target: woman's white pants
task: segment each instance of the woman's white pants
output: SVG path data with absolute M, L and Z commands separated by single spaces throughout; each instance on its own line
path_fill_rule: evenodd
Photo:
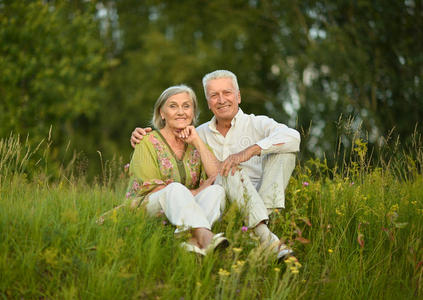
M 218 185 L 210 185 L 195 196 L 193 196 L 190 190 L 180 183 L 172 183 L 159 191 L 155 192 L 148 197 L 146 205 L 147 214 L 155 215 L 162 210 L 170 222 L 177 227 L 176 232 L 180 232 L 192 228 L 206 228 L 210 230 L 213 224 L 221 215 L 225 207 L 225 192 L 222 186 Z

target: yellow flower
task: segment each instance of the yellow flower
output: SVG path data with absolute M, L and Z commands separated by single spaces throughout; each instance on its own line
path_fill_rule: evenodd
M 416 205 L 417 203 L 417 201 L 411 201 L 412 206 L 413 205 Z
M 298 261 L 296 257 L 292 256 L 291 256 L 283 261 L 286 262 L 284 263 L 291 264 Z
M 280 272 L 280 268 L 275 267 L 274 270 L 276 273 Z
M 297 261 L 294 263 L 297 268 L 298 268 L 302 267 L 301 263 L 300 263 Z
M 344 215 L 341 210 L 340 211 L 337 207 L 335 211 L 337 215 L 342 216 Z
M 236 253 L 240 253 L 243 249 L 241 248 L 233 248 L 232 250 Z
M 238 260 L 237 263 L 237 265 L 242 267 L 245 263 L 246 262 L 242 260 Z
M 242 268 L 245 263 L 246 262 L 242 260 L 238 260 L 237 263 L 232 265 L 232 269 L 237 273 L 240 273 Z
M 295 270 L 292 270 L 291 273 L 296 274 L 300 273 L 299 272 L 296 268 Z
M 232 264 L 232 270 L 233 268 L 234 272 L 238 274 L 241 273 L 241 267 L 237 266 L 239 265 L 234 264 L 233 266 Z
M 230 275 L 230 271 L 229 273 L 227 270 L 220 268 L 218 274 L 220 275 L 218 276 L 225 277 L 226 277 Z
M 197 281 L 196 284 L 199 288 L 200 287 L 202 286 L 201 282 Z
M 391 208 L 390 211 L 393 212 L 397 212 L 399 208 L 399 205 L 398 204 L 394 204 Z
M 333 250 L 329 248 L 328 251 L 329 253 L 333 253 Z

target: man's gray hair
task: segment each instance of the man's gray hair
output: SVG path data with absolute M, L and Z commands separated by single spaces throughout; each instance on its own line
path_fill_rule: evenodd
M 199 116 L 199 112 L 197 100 L 196 96 L 193 90 L 186 85 L 182 84 L 180 85 L 172 86 L 163 91 L 155 103 L 153 113 L 153 117 L 151 122 L 154 127 L 159 130 L 165 127 L 166 122 L 162 119 L 160 114 L 160 110 L 169 98 L 177 94 L 183 93 L 187 93 L 193 102 L 194 110 L 194 114 L 193 118 L 192 125 L 195 125 L 197 121 Z
M 217 70 L 212 72 L 205 75 L 202 80 L 204 90 L 206 99 L 208 99 L 207 90 L 207 84 L 210 80 L 222 78 L 231 78 L 234 86 L 236 90 L 235 92 L 239 92 L 239 88 L 236 75 L 230 71 L 226 70 Z

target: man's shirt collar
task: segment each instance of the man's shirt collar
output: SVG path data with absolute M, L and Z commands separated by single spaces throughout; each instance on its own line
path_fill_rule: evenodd
M 241 118 L 244 114 L 241 108 L 238 108 L 238 112 L 237 113 L 231 121 L 231 127 L 232 127 L 236 124 L 237 120 Z M 213 131 L 217 131 L 216 125 L 216 121 L 217 121 L 215 116 L 213 116 L 209 124 L 209 128 Z

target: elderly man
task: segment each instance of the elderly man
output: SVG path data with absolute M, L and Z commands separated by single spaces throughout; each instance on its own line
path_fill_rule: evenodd
M 232 72 L 225 70 L 218 70 L 207 74 L 203 78 L 203 85 L 209 109 L 213 112 L 214 116 L 210 121 L 197 127 L 197 131 L 202 140 L 210 146 L 221 163 L 220 176 L 215 180 L 223 186 L 230 201 L 235 202 L 245 212 L 247 224 L 259 238 L 261 243 L 268 245 L 274 249 L 277 254 L 278 259 L 292 254 L 292 250 L 285 245 L 281 244 L 278 237 L 270 231 L 267 225 L 269 211 L 278 208 L 283 208 L 285 204 L 284 192 L 295 165 L 295 152 L 299 152 L 300 134 L 296 131 L 265 116 L 256 116 L 252 114 L 245 114 L 239 107 L 241 96 L 236 76 Z M 131 143 L 134 146 L 150 128 L 142 129 L 137 127 L 132 134 Z

